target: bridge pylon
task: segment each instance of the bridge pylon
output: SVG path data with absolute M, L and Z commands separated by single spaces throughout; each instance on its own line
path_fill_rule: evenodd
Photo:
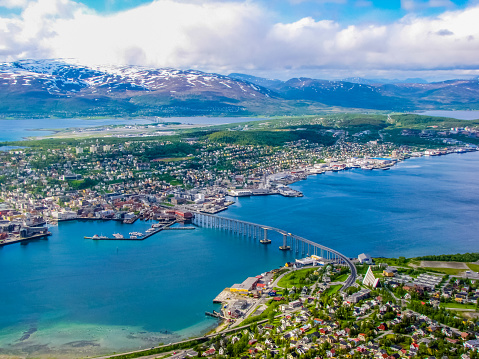
M 287 251 L 291 249 L 291 247 L 287 245 L 287 236 L 288 234 L 284 233 L 283 234 L 283 245 L 279 247 L 280 250 Z M 290 232 L 289 234 L 291 237 L 292 236 Z
M 268 239 L 268 230 L 267 228 L 263 228 L 264 230 L 264 238 L 260 240 L 260 243 L 265 244 L 270 244 L 272 240 Z

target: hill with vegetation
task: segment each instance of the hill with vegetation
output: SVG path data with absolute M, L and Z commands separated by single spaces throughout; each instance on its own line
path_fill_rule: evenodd
M 418 83 L 372 84 L 304 78 L 296 78 L 285 81 L 264 79 L 248 75 L 234 74 L 227 76 L 193 70 L 159 69 L 134 66 L 112 66 L 94 67 L 68 63 L 61 60 L 22 60 L 10 63 L 0 63 L 0 116 L 6 118 L 111 116 L 203 116 L 306 115 L 321 112 L 396 111 L 400 112 L 431 109 L 479 109 L 479 80 L 455 80 L 436 83 Z

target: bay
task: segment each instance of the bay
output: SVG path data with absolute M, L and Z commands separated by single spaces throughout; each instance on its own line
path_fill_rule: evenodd
M 456 110 L 452 111 L 448 110 L 429 110 L 431 111 L 426 111 L 420 112 L 417 114 L 429 116 L 446 117 L 458 119 L 463 120 L 478 120 L 479 118 L 479 111 L 475 110 Z
M 267 247 L 255 241 L 211 229 L 198 228 L 191 231 L 164 231 L 143 241 L 93 241 L 82 237 L 96 234 L 110 235 L 117 232 L 145 231 L 152 223 L 138 221 L 131 226 L 115 222 L 71 221 L 52 228 L 53 235 L 47 240 L 34 241 L 24 245 L 11 245 L 0 248 L 0 353 L 17 353 L 48 354 L 54 357 L 76 357 L 152 346 L 203 333 L 216 324 L 215 320 L 205 317 L 204 312 L 215 308 L 211 301 L 223 288 L 284 264 L 301 254 L 278 251 L 280 238 L 272 237 L 273 243 Z M 408 256 L 479 251 L 476 231 L 479 206 L 479 184 L 476 179 L 479 168 L 479 152 L 435 157 L 414 158 L 400 163 L 389 171 L 365 171 L 358 169 L 312 176 L 290 186 L 303 192 L 303 198 L 287 198 L 279 196 L 264 196 L 236 199 L 236 203 L 220 215 L 278 227 L 335 249 L 352 258 L 363 252 L 376 256 Z

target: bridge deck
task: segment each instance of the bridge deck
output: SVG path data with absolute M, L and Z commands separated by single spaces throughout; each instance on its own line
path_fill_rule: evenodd
M 343 291 L 352 285 L 356 281 L 357 275 L 357 271 L 355 266 L 350 259 L 342 254 L 335 250 L 299 236 L 289 233 L 281 229 L 269 226 L 246 221 L 229 218 L 200 212 L 193 212 L 195 216 L 194 221 L 198 217 L 202 216 L 218 220 L 227 221 L 226 223 L 234 223 L 241 224 L 247 226 L 252 226 L 266 231 L 268 230 L 276 232 L 284 236 L 288 236 L 293 239 L 313 247 L 329 253 L 339 258 L 346 264 L 347 264 L 351 271 L 351 275 L 350 275 L 341 289 Z M 201 226 L 202 222 L 198 219 L 196 224 Z M 218 225 L 211 223 L 211 227 L 218 227 Z M 241 229 L 235 228 L 234 230 L 243 232 Z M 234 229 L 229 228 L 228 229 L 232 230 Z

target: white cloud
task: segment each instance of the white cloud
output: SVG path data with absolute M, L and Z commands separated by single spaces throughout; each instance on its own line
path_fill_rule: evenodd
M 311 2 L 323 4 L 343 4 L 347 3 L 347 0 L 288 0 L 291 2 L 289 3 L 297 4 L 305 2 Z
M 455 7 L 455 4 L 450 0 L 430 0 L 426 1 L 416 0 L 401 0 L 401 8 L 407 11 L 418 11 L 430 8 L 444 8 L 451 9 Z
M 69 0 L 35 0 L 28 4 L 18 18 L 0 18 L 0 60 L 7 61 L 21 58 L 59 57 L 76 59 L 89 64 L 134 64 L 159 67 L 198 68 L 217 72 L 267 70 L 278 72 L 287 69 L 373 70 L 402 70 L 462 68 L 477 68 L 477 55 L 479 51 L 479 7 L 470 7 L 464 10 L 447 12 L 435 17 L 418 17 L 409 15 L 399 21 L 386 25 L 360 25 L 343 27 L 335 21 L 304 18 L 292 23 L 273 23 L 267 10 L 251 1 L 240 2 L 159 0 L 134 9 L 109 15 L 100 15 L 82 5 Z
M 11 8 L 23 8 L 28 4 L 28 0 L 0 0 L 0 7 Z

